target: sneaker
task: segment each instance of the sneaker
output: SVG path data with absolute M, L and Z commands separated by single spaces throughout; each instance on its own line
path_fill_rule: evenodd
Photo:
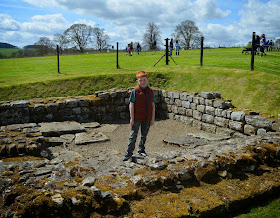
M 125 155 L 123 159 L 121 160 L 125 161 L 128 161 L 132 156 Z
M 139 152 L 140 155 L 144 157 L 147 157 L 149 155 L 145 152 Z

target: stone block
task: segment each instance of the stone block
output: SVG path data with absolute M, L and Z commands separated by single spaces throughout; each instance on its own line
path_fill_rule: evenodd
M 44 114 L 45 112 L 45 105 L 43 104 L 35 104 L 34 107 L 34 113 L 39 114 Z
M 167 108 L 168 112 L 172 112 L 172 105 L 167 105 Z
M 193 101 L 193 97 L 195 96 L 191 95 L 188 95 L 187 98 L 187 102 L 188 100 L 191 104 Z
M 244 123 L 242 122 L 234 121 L 230 120 L 229 122 L 229 126 L 230 128 L 239 132 L 243 132 L 244 127 Z
M 197 105 L 197 110 L 200 112 L 204 113 L 205 111 L 205 105 Z
M 168 118 L 174 120 L 175 118 L 175 114 L 173 113 L 168 113 Z
M 227 128 L 229 124 L 229 120 L 221 117 L 215 117 L 214 120 L 214 124 L 218 126 Z
M 215 111 L 215 116 L 222 117 L 222 115 L 223 109 L 216 108 Z
M 193 110 L 191 109 L 186 109 L 186 116 L 192 117 L 193 115 Z
M 210 133 L 216 133 L 216 130 L 217 126 L 212 124 L 206 123 L 202 123 L 202 130 Z
M 207 99 L 205 99 L 205 105 L 207 106 L 211 106 L 212 108 L 213 104 L 213 100 Z
M 194 110 L 193 113 L 193 118 L 197 119 L 198 120 L 202 120 L 202 113 L 196 110 Z
M 191 107 L 191 103 L 188 101 L 182 101 L 182 107 L 187 108 L 185 109 L 190 109 Z
M 203 114 L 202 117 L 202 121 L 208 123 L 213 124 L 214 122 L 214 116 L 207 114 Z
M 28 107 L 29 103 L 29 101 L 24 100 L 20 100 L 18 101 L 14 101 L 10 103 L 12 104 L 10 104 L 12 108 L 24 108 Z
M 179 122 L 181 121 L 181 115 L 176 115 L 175 113 L 174 119 Z
M 178 113 L 182 115 L 185 115 L 186 113 L 186 109 L 182 107 L 178 107 Z
M 206 114 L 208 114 L 214 116 L 215 116 L 215 108 L 210 106 L 206 106 L 205 109 Z
M 200 105 L 205 105 L 205 99 L 203 97 L 199 97 L 199 101 Z
M 198 97 L 193 97 L 193 102 L 198 105 L 200 104 L 200 98 Z
M 227 105 L 225 101 L 223 100 L 216 100 L 213 102 L 213 106 L 216 108 L 225 109 L 227 109 Z
M 172 107 L 172 112 L 176 114 L 178 113 L 178 107 L 174 105 L 172 105 L 171 109 Z
M 214 99 L 215 97 L 212 92 L 202 92 L 201 95 L 203 98 L 208 99 Z
M 244 134 L 249 135 L 256 135 L 257 130 L 254 126 L 246 124 L 245 126 L 244 124 Z
M 273 131 L 277 131 L 280 132 L 280 123 L 273 123 L 272 125 L 272 129 Z
M 197 129 L 201 130 L 202 128 L 202 124 L 204 123 L 198 120 L 194 119 L 193 120 L 192 126 Z
M 108 100 L 110 96 L 110 93 L 108 92 L 96 92 L 97 97 L 103 100 Z
M 272 124 L 276 121 L 268 119 L 267 118 L 255 115 L 246 115 L 245 118 L 246 124 L 248 124 L 254 126 L 258 128 L 264 128 L 270 130 L 272 128 Z
M 179 99 L 180 97 L 180 92 L 173 92 L 173 98 L 175 99 Z
M 257 135 L 261 136 L 265 136 L 267 132 L 266 131 L 264 128 L 261 128 L 257 130 Z
M 179 99 L 175 99 L 175 105 L 179 107 L 183 106 L 182 105 L 182 101 Z
M 235 121 L 243 122 L 245 119 L 245 112 L 241 111 L 236 111 L 238 112 L 232 112 L 231 115 L 231 119 Z
M 161 93 L 163 97 L 168 97 L 168 92 L 165 90 L 161 90 Z
M 186 101 L 188 96 L 188 93 L 180 93 L 180 98 L 182 101 Z
M 89 105 L 89 99 L 82 98 L 84 99 L 79 99 L 78 103 L 79 101 L 79 106 L 82 107 L 88 107 Z
M 196 110 L 197 108 L 197 104 L 195 103 L 191 103 L 191 108 L 192 110 Z
M 75 108 L 73 107 L 78 107 L 78 100 L 76 99 L 67 99 L 66 102 L 66 106 L 68 107 Z
M 54 113 L 52 114 L 57 113 L 58 109 L 58 105 L 56 104 L 48 104 L 47 103 L 46 108 L 47 113 Z

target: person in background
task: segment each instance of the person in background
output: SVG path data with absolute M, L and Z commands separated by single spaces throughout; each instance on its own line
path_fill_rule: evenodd
M 264 55 L 266 55 L 266 53 L 264 51 L 266 45 L 266 41 L 265 34 L 262 34 L 260 41 L 260 45 L 261 57 Z
M 255 44 L 255 49 L 259 51 L 260 51 L 260 39 L 259 35 L 256 35 Z
M 176 56 L 178 52 L 178 56 L 179 54 L 179 50 L 180 46 L 178 40 L 176 40 L 175 46 L 176 52 Z
M 138 56 L 141 50 L 141 47 L 138 41 L 137 48 L 137 49 Z

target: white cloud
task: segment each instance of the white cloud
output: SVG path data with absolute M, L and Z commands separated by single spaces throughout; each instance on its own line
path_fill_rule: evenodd
M 14 31 L 19 30 L 20 26 L 20 25 L 17 21 L 13 20 L 11 16 L 6 14 L 0 14 L 0 31 Z
M 230 10 L 227 10 L 224 12 L 219 8 L 217 2 L 214 0 L 197 0 L 194 4 L 194 11 L 195 9 L 194 15 L 196 18 L 196 20 L 207 20 L 218 19 L 222 19 L 228 16 L 231 12 Z
M 22 25 L 22 31 L 37 34 L 41 34 L 52 35 L 58 32 L 63 32 L 69 24 L 61 14 L 55 14 L 53 15 L 38 15 L 34 16 L 31 18 L 31 22 L 24 22 Z

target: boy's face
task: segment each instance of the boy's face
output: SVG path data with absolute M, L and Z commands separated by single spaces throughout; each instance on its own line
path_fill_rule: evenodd
M 137 83 L 139 84 L 141 88 L 146 88 L 148 84 L 149 80 L 147 77 L 140 77 L 139 79 L 138 77 Z

